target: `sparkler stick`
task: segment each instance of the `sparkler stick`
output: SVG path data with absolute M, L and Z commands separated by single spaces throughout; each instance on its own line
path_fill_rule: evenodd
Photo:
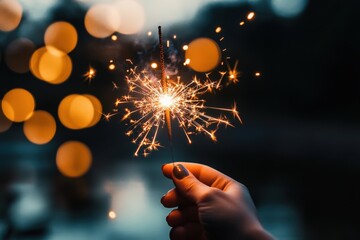
M 163 91 L 164 94 L 167 95 L 167 82 L 165 70 L 164 50 L 162 42 L 162 37 L 161 26 L 158 26 L 159 43 L 160 55 L 161 78 L 161 83 Z M 172 134 L 171 117 L 171 113 L 169 108 L 168 107 L 165 111 L 165 121 L 167 128 L 168 136 L 170 144 L 171 153 L 172 161 L 174 162 L 173 152 L 172 139 Z

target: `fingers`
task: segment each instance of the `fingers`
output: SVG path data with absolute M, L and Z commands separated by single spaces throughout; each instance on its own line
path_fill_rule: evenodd
M 170 212 L 166 219 L 167 222 L 169 226 L 173 227 L 177 227 L 178 226 L 183 225 L 188 222 L 199 222 L 197 207 L 193 205 L 194 206 L 190 206 L 182 208 L 176 209 Z
M 202 226 L 199 224 L 201 223 L 187 223 L 187 224 L 180 226 L 175 227 L 171 229 L 170 234 L 170 239 L 173 240 L 205 240 L 204 232 Z
M 180 194 L 178 192 L 176 189 L 177 188 L 174 188 L 170 190 L 161 198 L 161 202 L 165 208 L 172 208 L 180 206 L 185 206 L 193 204 L 190 201 Z
M 174 166 L 181 165 L 182 165 L 187 169 L 200 181 L 206 185 L 209 186 L 218 188 L 222 190 L 225 190 L 229 183 L 234 182 L 235 180 L 210 167 L 201 164 L 193 163 L 182 162 L 178 162 L 174 164 L 166 164 L 162 166 L 163 175 L 171 179 L 173 178 L 173 170 Z
M 183 166 L 183 165 L 179 164 L 173 168 L 173 181 L 176 187 L 176 191 L 182 196 L 197 204 L 202 198 L 204 196 L 207 194 L 210 188 L 206 185 L 201 182 L 190 172 Z

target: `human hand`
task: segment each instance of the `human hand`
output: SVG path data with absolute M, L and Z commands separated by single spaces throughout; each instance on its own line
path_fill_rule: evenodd
M 262 240 L 273 239 L 262 227 L 256 215 L 256 210 L 247 188 L 243 185 L 231 178 L 212 168 L 201 164 L 180 162 L 182 163 L 169 164 L 163 165 L 162 170 L 164 175 L 173 180 L 175 187 L 169 191 L 162 197 L 161 202 L 167 208 L 178 208 L 171 211 L 166 219 L 168 223 L 172 228 L 170 232 L 170 238 L 173 240 L 201 240 L 217 240 L 260 239 Z

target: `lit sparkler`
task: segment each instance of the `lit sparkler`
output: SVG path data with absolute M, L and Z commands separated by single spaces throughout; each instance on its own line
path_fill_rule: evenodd
M 87 81 L 91 82 L 92 79 L 95 78 L 96 74 L 96 70 L 94 68 L 90 67 L 89 66 L 89 70 L 83 75 Z
M 200 96 L 217 88 L 219 81 L 213 81 L 209 78 L 203 83 L 195 77 L 187 84 L 183 83 L 178 76 L 176 80 L 169 80 L 167 83 L 167 92 L 165 93 L 161 82 L 156 78 L 152 76 L 145 71 L 137 72 L 137 67 L 129 69 L 129 74 L 126 78 L 129 90 L 128 94 L 116 100 L 115 105 L 117 107 L 122 104 L 128 104 L 132 106 L 131 108 L 125 108 L 125 114 L 121 120 L 128 120 L 130 124 L 130 128 L 125 134 L 129 136 L 134 136 L 132 142 L 139 145 L 135 152 L 136 157 L 142 148 L 145 156 L 151 151 L 158 149 L 160 145 L 157 139 L 159 131 L 166 123 L 166 111 L 171 112 L 171 120 L 175 120 L 183 131 L 189 143 L 191 143 L 191 135 L 202 133 L 208 135 L 213 141 L 217 140 L 215 134 L 220 125 L 229 126 L 233 126 L 225 115 L 222 114 L 218 117 L 211 116 L 204 111 L 209 110 L 217 110 L 222 113 L 230 113 L 242 123 L 240 116 L 236 108 L 236 104 L 231 108 L 213 107 L 205 105 L 206 101 Z
M 170 77 L 165 75 L 162 44 L 161 43 L 161 30 L 159 27 L 160 53 L 161 80 L 152 74 L 152 70 L 140 70 L 132 64 L 131 60 L 126 60 L 133 66 L 128 70 L 128 74 L 125 78 L 128 86 L 128 94 L 116 99 L 115 106 L 126 105 L 125 109 L 125 113 L 122 120 L 129 122 L 129 129 L 126 133 L 127 136 L 133 137 L 132 142 L 138 145 L 135 152 L 136 157 L 141 150 L 144 156 L 147 156 L 151 151 L 156 150 L 162 145 L 157 141 L 160 130 L 166 127 L 169 139 L 171 144 L 172 138 L 172 134 L 171 121 L 177 122 L 184 133 L 188 142 L 192 143 L 191 136 L 197 134 L 202 133 L 208 136 L 214 141 L 216 141 L 216 133 L 221 125 L 234 127 L 226 115 L 230 114 L 241 123 L 243 123 L 235 105 L 231 108 L 216 107 L 206 105 L 206 101 L 202 98 L 204 94 L 220 89 L 222 84 L 222 80 L 226 72 L 220 72 L 221 77 L 217 80 L 212 80 L 209 74 L 205 74 L 206 78 L 204 82 L 195 77 L 188 83 L 182 82 L 180 77 Z M 219 116 L 210 115 L 207 111 L 220 111 Z M 235 82 L 236 76 L 236 63 L 232 74 L 234 74 L 232 81 Z M 109 114 L 104 116 L 107 119 L 112 116 Z

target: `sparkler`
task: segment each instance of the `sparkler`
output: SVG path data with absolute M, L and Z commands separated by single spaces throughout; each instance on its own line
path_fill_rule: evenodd
M 89 66 L 89 70 L 83 75 L 87 81 L 91 82 L 94 77 L 95 79 L 96 74 L 96 70 L 94 68 L 90 67 Z
M 116 99 L 115 106 L 126 105 L 131 105 L 125 108 L 125 113 L 122 120 L 129 122 L 129 129 L 125 134 L 133 137 L 132 143 L 138 144 L 135 153 L 137 157 L 140 151 L 146 157 L 151 151 L 156 150 L 162 145 L 157 140 L 160 129 L 166 126 L 169 139 L 171 145 L 172 139 L 172 130 L 171 121 L 177 122 L 186 137 L 188 142 L 192 143 L 191 137 L 195 134 L 202 133 L 209 136 L 214 141 L 216 141 L 216 133 L 221 125 L 235 127 L 229 120 L 226 113 L 231 114 L 242 124 L 242 121 L 235 103 L 232 108 L 215 107 L 206 105 L 206 101 L 201 98 L 204 94 L 220 89 L 225 72 L 220 72 L 221 78 L 215 81 L 210 78 L 210 74 L 205 74 L 206 78 L 204 82 L 195 77 L 188 83 L 182 82 L 180 76 L 172 77 L 166 76 L 164 62 L 164 57 L 161 33 L 161 29 L 159 26 L 161 80 L 149 72 L 145 70 L 138 70 L 136 66 L 132 66 L 128 71 L 126 78 L 128 89 L 128 94 Z M 206 110 L 219 111 L 219 116 L 213 116 L 207 113 Z M 132 63 L 130 59 L 128 62 Z

